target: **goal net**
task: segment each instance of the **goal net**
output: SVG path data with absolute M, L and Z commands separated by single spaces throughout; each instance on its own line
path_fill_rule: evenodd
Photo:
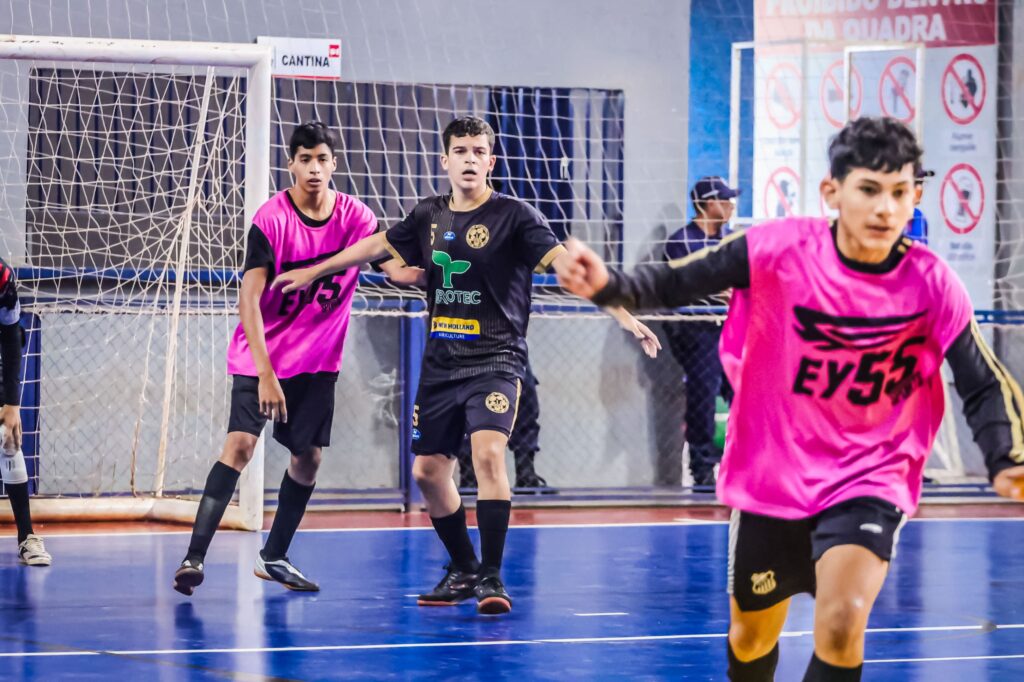
M 17 266 L 27 312 L 26 446 L 42 501 L 74 504 L 74 510 L 194 498 L 220 445 L 229 404 L 224 352 L 235 317 L 238 269 L 249 215 L 268 193 L 288 187 L 286 142 L 295 124 L 319 118 L 340 134 L 334 187 L 365 201 L 385 227 L 404 217 L 420 198 L 445 191 L 440 131 L 454 116 L 475 113 L 489 121 L 498 133 L 495 187 L 535 205 L 559 235 L 574 234 L 626 269 L 664 258 L 667 238 L 694 214 L 686 193 L 700 175 L 724 175 L 741 190 L 733 228 L 785 213 L 826 214 L 817 197 L 826 143 L 850 115 L 881 112 L 907 119 L 923 133 L 929 170 L 922 210 L 929 223 L 929 245 L 953 263 L 968 283 L 977 308 L 994 313 L 982 323 L 998 354 L 1018 377 L 1024 367 L 1011 311 L 1021 310 L 1022 187 L 1021 20 L 1005 21 L 1000 44 L 985 17 L 952 17 L 945 25 L 952 42 L 940 45 L 908 23 L 838 15 L 866 3 L 839 3 L 821 16 L 793 17 L 828 2 L 695 3 L 670 15 L 680 43 L 653 51 L 643 80 L 622 75 L 629 64 L 617 50 L 600 50 L 585 57 L 599 64 L 552 75 L 559 52 L 524 61 L 522 70 L 493 54 L 456 70 L 442 33 L 422 41 L 431 11 L 409 11 L 385 2 L 338 8 L 321 3 L 313 13 L 294 12 L 277 0 L 246 9 L 213 2 L 182 10 L 186 35 L 242 42 L 261 36 L 339 36 L 344 54 L 343 81 L 265 80 L 266 119 L 252 116 L 254 74 L 260 70 L 248 57 L 226 64 L 223 54 L 247 54 L 259 48 L 190 44 L 168 58 L 128 51 L 120 41 L 86 41 L 107 55 L 75 54 L 49 40 L 50 52 L 3 56 L 0 82 L 3 255 Z M 529 357 L 541 387 L 537 471 L 562 493 L 582 491 L 581 500 L 666 501 L 653 486 L 681 490 L 688 412 L 685 395 L 695 381 L 714 384 L 714 364 L 684 369 L 686 330 L 724 320 L 724 298 L 649 318 L 667 348 L 655 362 L 596 310 L 558 292 L 549 275 L 536 277 Z M 320 467 L 314 502 L 401 506 L 416 487 L 408 477 L 409 420 L 423 338 L 423 293 L 390 285 L 382 276 L 364 271 L 355 304 L 338 387 L 333 446 Z M 39 33 L 94 32 L 143 37 L 172 35 L 161 23 L 170 3 L 126 2 L 127 17 L 39 11 L 13 25 Z M 932 469 L 961 481 L 984 472 L 964 424 L 946 424 Z M 266 473 L 248 470 L 241 489 L 272 501 L 289 453 L 266 438 Z M 548 37 L 548 21 L 531 24 L 531 15 L 514 13 L 514 34 L 578 50 Z M 996 3 L 919 8 L 922 12 L 989 11 Z M 729 57 L 711 48 L 749 40 L 730 70 Z M 496 16 L 486 8 L 465 11 L 483 26 Z M 268 126 L 262 161 L 253 126 Z M 801 32 L 767 20 L 769 7 Z M 689 39 L 692 50 L 664 51 Z M 257 178 L 269 181 L 261 191 L 250 191 Z
M 763 220 L 793 215 L 834 216 L 820 197 L 819 184 L 828 174 L 826 146 L 847 120 L 863 115 L 888 116 L 904 122 L 917 133 L 925 151 L 923 198 L 906 234 L 925 244 L 953 267 L 967 288 L 983 331 L 1002 362 L 1019 378 L 1023 366 L 1016 348 L 1020 335 L 1020 248 L 1024 217 L 1019 193 L 1022 119 L 1019 92 L 1007 84 L 1019 82 L 1021 16 L 1006 3 L 941 7 L 902 3 L 802 3 L 785 0 L 754 0 L 752 41 L 732 43 L 729 178 L 748 192 L 739 203 L 736 225 L 754 225 Z M 941 483 L 985 483 L 985 465 L 963 417 L 950 373 L 945 369 L 947 410 L 925 475 Z
M 27 37 L 0 39 L 0 225 L 4 257 L 16 269 L 28 336 L 22 405 L 27 409 L 25 455 L 37 486 L 33 513 L 48 518 L 191 518 L 216 448 L 223 437 L 229 396 L 224 340 L 235 325 L 238 278 L 247 224 L 268 193 L 270 52 L 264 46 Z M 226 517 L 228 525 L 257 529 L 262 523 L 262 456 L 256 456 Z

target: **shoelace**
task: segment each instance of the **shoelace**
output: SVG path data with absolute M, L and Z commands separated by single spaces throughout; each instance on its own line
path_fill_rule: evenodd
M 46 553 L 41 539 L 36 537 L 28 537 L 23 543 L 26 552 L 33 555 L 41 555 Z
M 501 590 L 503 586 L 500 581 L 496 576 L 489 576 L 480 580 L 480 585 L 492 589 L 497 590 Z
M 439 583 L 435 586 L 435 590 L 439 589 L 445 586 L 453 580 L 456 570 L 450 564 L 446 564 L 444 567 L 446 571 L 445 575 Z
M 436 585 L 434 589 L 437 590 L 448 585 L 454 578 L 456 573 L 460 573 L 461 572 L 451 564 L 447 564 L 443 566 L 446 571 L 446 573 L 440 582 Z

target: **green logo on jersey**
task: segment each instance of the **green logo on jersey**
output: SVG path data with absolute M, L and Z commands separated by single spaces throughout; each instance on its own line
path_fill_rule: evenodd
M 434 250 L 432 253 L 432 262 L 442 268 L 443 274 L 443 288 L 448 289 L 453 289 L 452 276 L 456 274 L 462 274 L 468 271 L 471 266 L 471 262 L 462 260 L 452 260 L 450 255 L 445 252 Z

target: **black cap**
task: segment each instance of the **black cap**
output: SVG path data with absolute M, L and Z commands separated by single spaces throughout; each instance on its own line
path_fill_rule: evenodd
M 725 180 L 719 176 L 707 176 L 699 179 L 694 185 L 690 193 L 690 197 L 693 202 L 720 199 L 731 199 L 736 197 L 740 194 L 740 190 L 729 187 Z

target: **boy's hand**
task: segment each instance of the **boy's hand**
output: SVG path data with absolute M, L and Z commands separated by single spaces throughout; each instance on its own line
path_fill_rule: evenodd
M 609 277 L 607 268 L 599 256 L 587 246 L 575 238 L 570 238 L 564 244 L 568 252 L 570 262 L 568 266 L 557 271 L 559 284 L 569 292 L 586 299 L 591 299 L 607 285 Z
M 283 272 L 276 276 L 272 284 L 272 288 L 277 289 L 281 289 L 283 293 L 288 293 L 309 286 L 318 276 L 315 267 L 309 267 Z

